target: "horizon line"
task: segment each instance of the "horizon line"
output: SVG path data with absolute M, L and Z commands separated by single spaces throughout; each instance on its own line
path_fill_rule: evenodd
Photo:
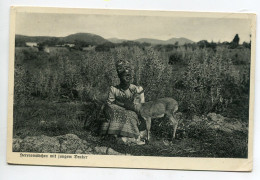
M 198 40 L 200 41 L 195 41 L 185 37 L 173 37 L 166 40 L 153 38 L 142 37 L 137 39 L 130 39 L 120 38 L 114 37 L 106 38 L 101 35 L 96 34 L 92 33 L 84 32 L 75 32 L 77 33 L 73 33 L 65 36 L 56 36 L 40 35 L 30 35 L 18 34 L 14 34 L 17 35 L 31 37 L 50 37 L 63 38 L 71 35 L 83 33 L 81 34 L 90 34 L 99 36 L 107 40 L 111 39 L 115 39 L 129 41 L 135 41 L 141 39 L 149 39 L 163 41 L 167 41 L 174 38 L 178 39 L 183 38 L 184 38 L 193 42 L 194 43 L 198 43 L 198 42 L 206 40 L 208 42 L 219 42 L 221 43 L 226 42 L 230 42 L 226 40 L 227 41 L 216 41 L 204 39 Z M 245 42 L 249 43 L 251 40 L 250 38 L 250 41 L 242 41 Z

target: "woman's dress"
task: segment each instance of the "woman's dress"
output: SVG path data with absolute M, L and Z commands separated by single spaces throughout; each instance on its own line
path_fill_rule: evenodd
M 126 90 L 120 89 L 119 86 L 111 86 L 107 102 L 107 105 L 105 109 L 105 113 L 107 121 L 107 122 L 103 123 L 101 129 L 101 134 L 107 134 L 123 136 L 123 137 L 138 138 L 138 137 L 140 133 L 138 128 L 138 124 L 139 120 L 137 115 L 134 111 L 128 110 L 125 109 L 125 108 L 118 105 L 117 104 L 123 103 L 129 100 L 133 102 L 133 97 L 135 93 L 139 93 L 144 89 L 140 86 L 136 86 L 132 84 L 130 84 L 129 88 Z M 141 102 L 144 103 L 144 93 L 143 93 L 139 96 L 141 96 Z

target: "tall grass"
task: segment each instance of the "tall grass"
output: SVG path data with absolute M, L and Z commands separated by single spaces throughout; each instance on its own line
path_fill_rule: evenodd
M 140 47 L 134 46 L 116 47 L 109 50 L 96 52 L 95 50 L 81 51 L 62 48 L 54 48 L 48 53 L 32 48 L 16 48 L 15 53 L 14 111 L 14 136 L 25 137 L 29 135 L 33 136 L 38 134 L 55 135 L 74 133 L 80 137 L 84 137 L 83 125 L 85 120 L 89 120 L 90 131 L 96 133 L 103 117 L 99 119 L 99 112 L 100 104 L 106 101 L 109 86 L 118 84 L 119 80 L 117 76 L 115 65 L 118 61 L 128 60 L 131 64 L 133 71 L 133 83 L 142 86 L 145 90 L 145 100 L 149 101 L 161 97 L 172 97 L 178 101 L 180 110 L 184 115 L 183 119 L 189 120 L 194 115 L 204 115 L 210 112 L 219 113 L 227 117 L 239 119 L 248 124 L 250 73 L 250 49 L 242 47 L 235 49 L 230 49 L 220 46 L 213 49 L 209 48 L 189 47 L 183 46 L 171 48 L 154 47 L 150 46 Z M 235 133 L 231 136 L 221 132 L 212 131 L 205 127 L 205 123 L 201 122 L 187 132 L 189 138 L 197 140 L 193 142 L 189 139 L 178 144 L 182 150 L 191 143 L 199 149 L 198 154 L 186 154 L 182 152 L 177 156 L 220 157 L 247 157 L 247 134 Z M 152 126 L 152 134 L 159 138 L 165 138 L 170 137 L 172 129 L 169 123 L 155 120 Z M 177 152 L 166 152 L 171 156 Z
M 152 47 L 146 47 L 142 48 L 135 46 L 131 47 L 117 47 L 108 51 L 103 52 L 87 51 L 67 51 L 63 49 L 53 51 L 49 54 L 44 52 L 38 52 L 32 49 L 24 49 L 16 51 L 15 66 L 15 104 L 26 104 L 36 98 L 45 99 L 50 101 L 67 100 L 75 100 L 83 102 L 94 100 L 105 101 L 109 86 L 118 84 L 119 82 L 116 72 L 115 65 L 116 61 L 127 60 L 131 62 L 133 71 L 133 83 L 144 87 L 147 101 L 166 96 L 175 98 L 179 102 L 181 111 L 186 112 L 191 115 L 196 114 L 203 114 L 211 112 L 225 113 L 230 116 L 234 115 L 242 117 L 246 120 L 248 115 L 249 85 L 250 49 L 225 49 L 220 47 L 215 50 L 198 48 L 194 49 L 181 47 L 168 51 L 159 51 Z M 242 107 L 236 112 L 236 108 L 240 106 Z

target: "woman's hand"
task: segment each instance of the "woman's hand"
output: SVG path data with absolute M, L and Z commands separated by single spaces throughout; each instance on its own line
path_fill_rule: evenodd
M 133 102 L 129 100 L 125 100 L 124 105 L 123 107 L 128 110 L 135 111 L 134 103 Z
M 124 103 L 123 103 L 116 101 L 115 100 L 115 104 L 119 106 L 124 107 Z

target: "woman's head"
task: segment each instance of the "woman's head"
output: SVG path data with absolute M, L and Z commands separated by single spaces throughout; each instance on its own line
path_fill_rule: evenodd
M 131 67 L 129 62 L 127 61 L 119 61 L 121 62 L 117 63 L 117 68 L 116 66 L 118 75 L 119 79 L 120 77 L 120 82 L 124 84 L 130 84 L 132 79 Z
M 120 79 L 120 82 L 126 84 L 130 84 L 132 79 L 132 76 L 130 71 L 126 69 L 124 72 L 118 75 Z

